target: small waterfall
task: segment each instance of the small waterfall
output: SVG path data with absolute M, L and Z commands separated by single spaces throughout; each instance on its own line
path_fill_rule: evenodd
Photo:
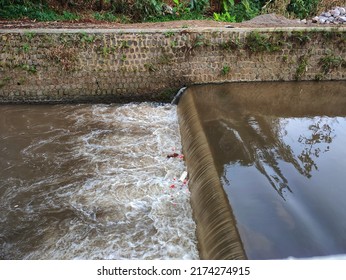
M 346 253 L 346 238 L 344 233 L 346 229 L 345 183 L 346 152 L 344 145 L 346 138 L 346 109 L 345 81 L 326 81 L 322 82 L 248 83 L 234 83 L 214 85 L 196 85 L 188 88 L 180 97 L 178 105 L 178 115 L 183 149 L 189 176 L 189 186 L 191 193 L 191 204 L 196 227 L 200 259 L 285 259 L 290 257 L 301 258 L 342 254 Z
M 200 259 L 246 259 L 246 257 L 238 231 L 235 223 L 235 219 L 219 178 L 205 133 L 201 125 L 200 118 L 195 105 L 195 95 L 191 94 L 190 89 L 188 89 L 181 98 L 178 107 L 178 115 L 183 147 L 187 165 L 190 176 L 189 183 L 191 194 L 191 202 L 194 213 L 194 218 L 197 224 L 197 238 L 199 243 Z

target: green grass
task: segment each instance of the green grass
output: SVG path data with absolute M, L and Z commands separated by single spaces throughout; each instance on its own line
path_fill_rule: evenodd
M 26 64 L 22 64 L 18 66 L 20 67 L 20 68 L 28 72 L 28 73 L 35 74 L 37 71 L 36 66 Z
M 268 52 L 273 52 L 277 51 L 281 49 L 280 44 L 281 46 L 281 41 L 276 41 L 267 35 L 258 33 L 257 31 L 252 31 L 246 38 L 245 46 L 251 53 Z
M 211 20 L 213 19 L 202 14 L 195 12 L 187 12 L 189 13 L 185 13 L 177 15 L 176 14 L 170 15 L 166 15 L 155 17 L 150 17 L 145 21 L 150 22 L 163 22 L 181 20 Z
M 28 2 L 24 5 L 17 4 L 5 5 L 0 8 L 0 18 L 7 19 L 19 19 L 26 18 L 39 21 L 74 21 L 80 19 L 78 15 L 67 11 L 65 11 L 62 13 L 58 13 L 51 9 L 45 5 Z
M 220 44 L 220 47 L 225 50 L 229 50 L 228 51 L 240 49 L 242 47 L 242 43 L 240 42 L 239 38 L 235 38 L 234 40 L 230 39 L 227 41 Z
M 24 53 L 28 53 L 30 49 L 30 45 L 28 43 L 24 43 L 26 44 L 23 44 L 22 49 Z
M 320 64 L 325 75 L 334 69 L 335 69 L 341 66 L 344 67 L 346 67 L 346 60 L 340 56 L 336 56 L 331 53 L 329 53 L 320 59 Z
M 93 16 L 95 20 L 101 21 L 114 22 L 118 20 L 117 16 L 116 16 L 110 12 L 106 12 L 102 13 L 96 12 L 98 13 L 94 13 Z
M 172 31 L 168 31 L 164 33 L 165 37 L 169 38 L 175 35 L 176 33 Z
M 230 66 L 226 65 L 225 64 L 221 70 L 221 74 L 224 76 L 228 75 L 230 71 Z
M 301 56 L 299 59 L 299 63 L 297 69 L 296 68 L 295 79 L 297 80 L 301 80 L 302 76 L 306 73 L 308 65 L 308 57 L 306 56 Z
M 83 42 L 88 43 L 93 43 L 95 40 L 95 35 L 89 35 L 85 32 L 83 32 L 80 34 L 81 42 L 85 43 Z

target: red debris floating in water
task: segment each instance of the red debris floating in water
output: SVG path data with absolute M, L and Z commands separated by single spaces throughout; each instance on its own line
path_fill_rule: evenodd
M 170 187 L 171 189 L 175 188 L 175 185 L 173 183 Z
M 167 155 L 167 158 L 175 158 L 179 156 L 179 154 L 178 153 L 175 153 Z
M 184 155 L 183 154 L 173 153 L 168 155 L 167 154 L 167 158 L 175 158 L 184 159 Z

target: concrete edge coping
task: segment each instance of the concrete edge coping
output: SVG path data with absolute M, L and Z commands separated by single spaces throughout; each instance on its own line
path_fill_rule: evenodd
M 46 34 L 74 34 L 78 33 L 97 34 L 117 33 L 122 34 L 151 34 L 155 33 L 176 32 L 196 33 L 205 32 L 227 32 L 232 33 L 236 32 L 241 33 L 254 31 L 263 32 L 277 32 L 284 31 L 288 32 L 293 31 L 317 31 L 315 32 L 331 31 L 346 32 L 346 27 L 332 26 L 334 27 L 265 27 L 260 27 L 256 28 L 252 27 L 230 28 L 226 26 L 224 28 L 216 27 L 206 27 L 184 28 L 176 28 L 168 29 L 170 28 L 158 29 L 101 29 L 91 28 L 65 29 L 41 28 L 25 29 L 0 29 L 0 34 L 23 34 L 27 33 Z

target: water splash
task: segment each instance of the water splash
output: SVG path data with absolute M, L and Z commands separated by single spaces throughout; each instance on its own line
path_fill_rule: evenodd
M 3 109 L 1 127 L 0 144 L 2 149 L 11 150 L 5 157 L 5 163 L 7 170 L 0 173 L 0 225 L 0 258 L 7 259 L 197 259 L 198 253 L 195 238 L 195 227 L 189 202 L 190 194 L 187 187 L 170 188 L 172 182 L 186 169 L 182 159 L 166 157 L 173 149 L 180 150 L 180 140 L 175 106 L 169 105 L 161 105 L 149 103 L 121 105 L 66 105 L 35 107 L 31 106 L 7 107 Z M 9 133 L 8 126 L 13 128 Z

